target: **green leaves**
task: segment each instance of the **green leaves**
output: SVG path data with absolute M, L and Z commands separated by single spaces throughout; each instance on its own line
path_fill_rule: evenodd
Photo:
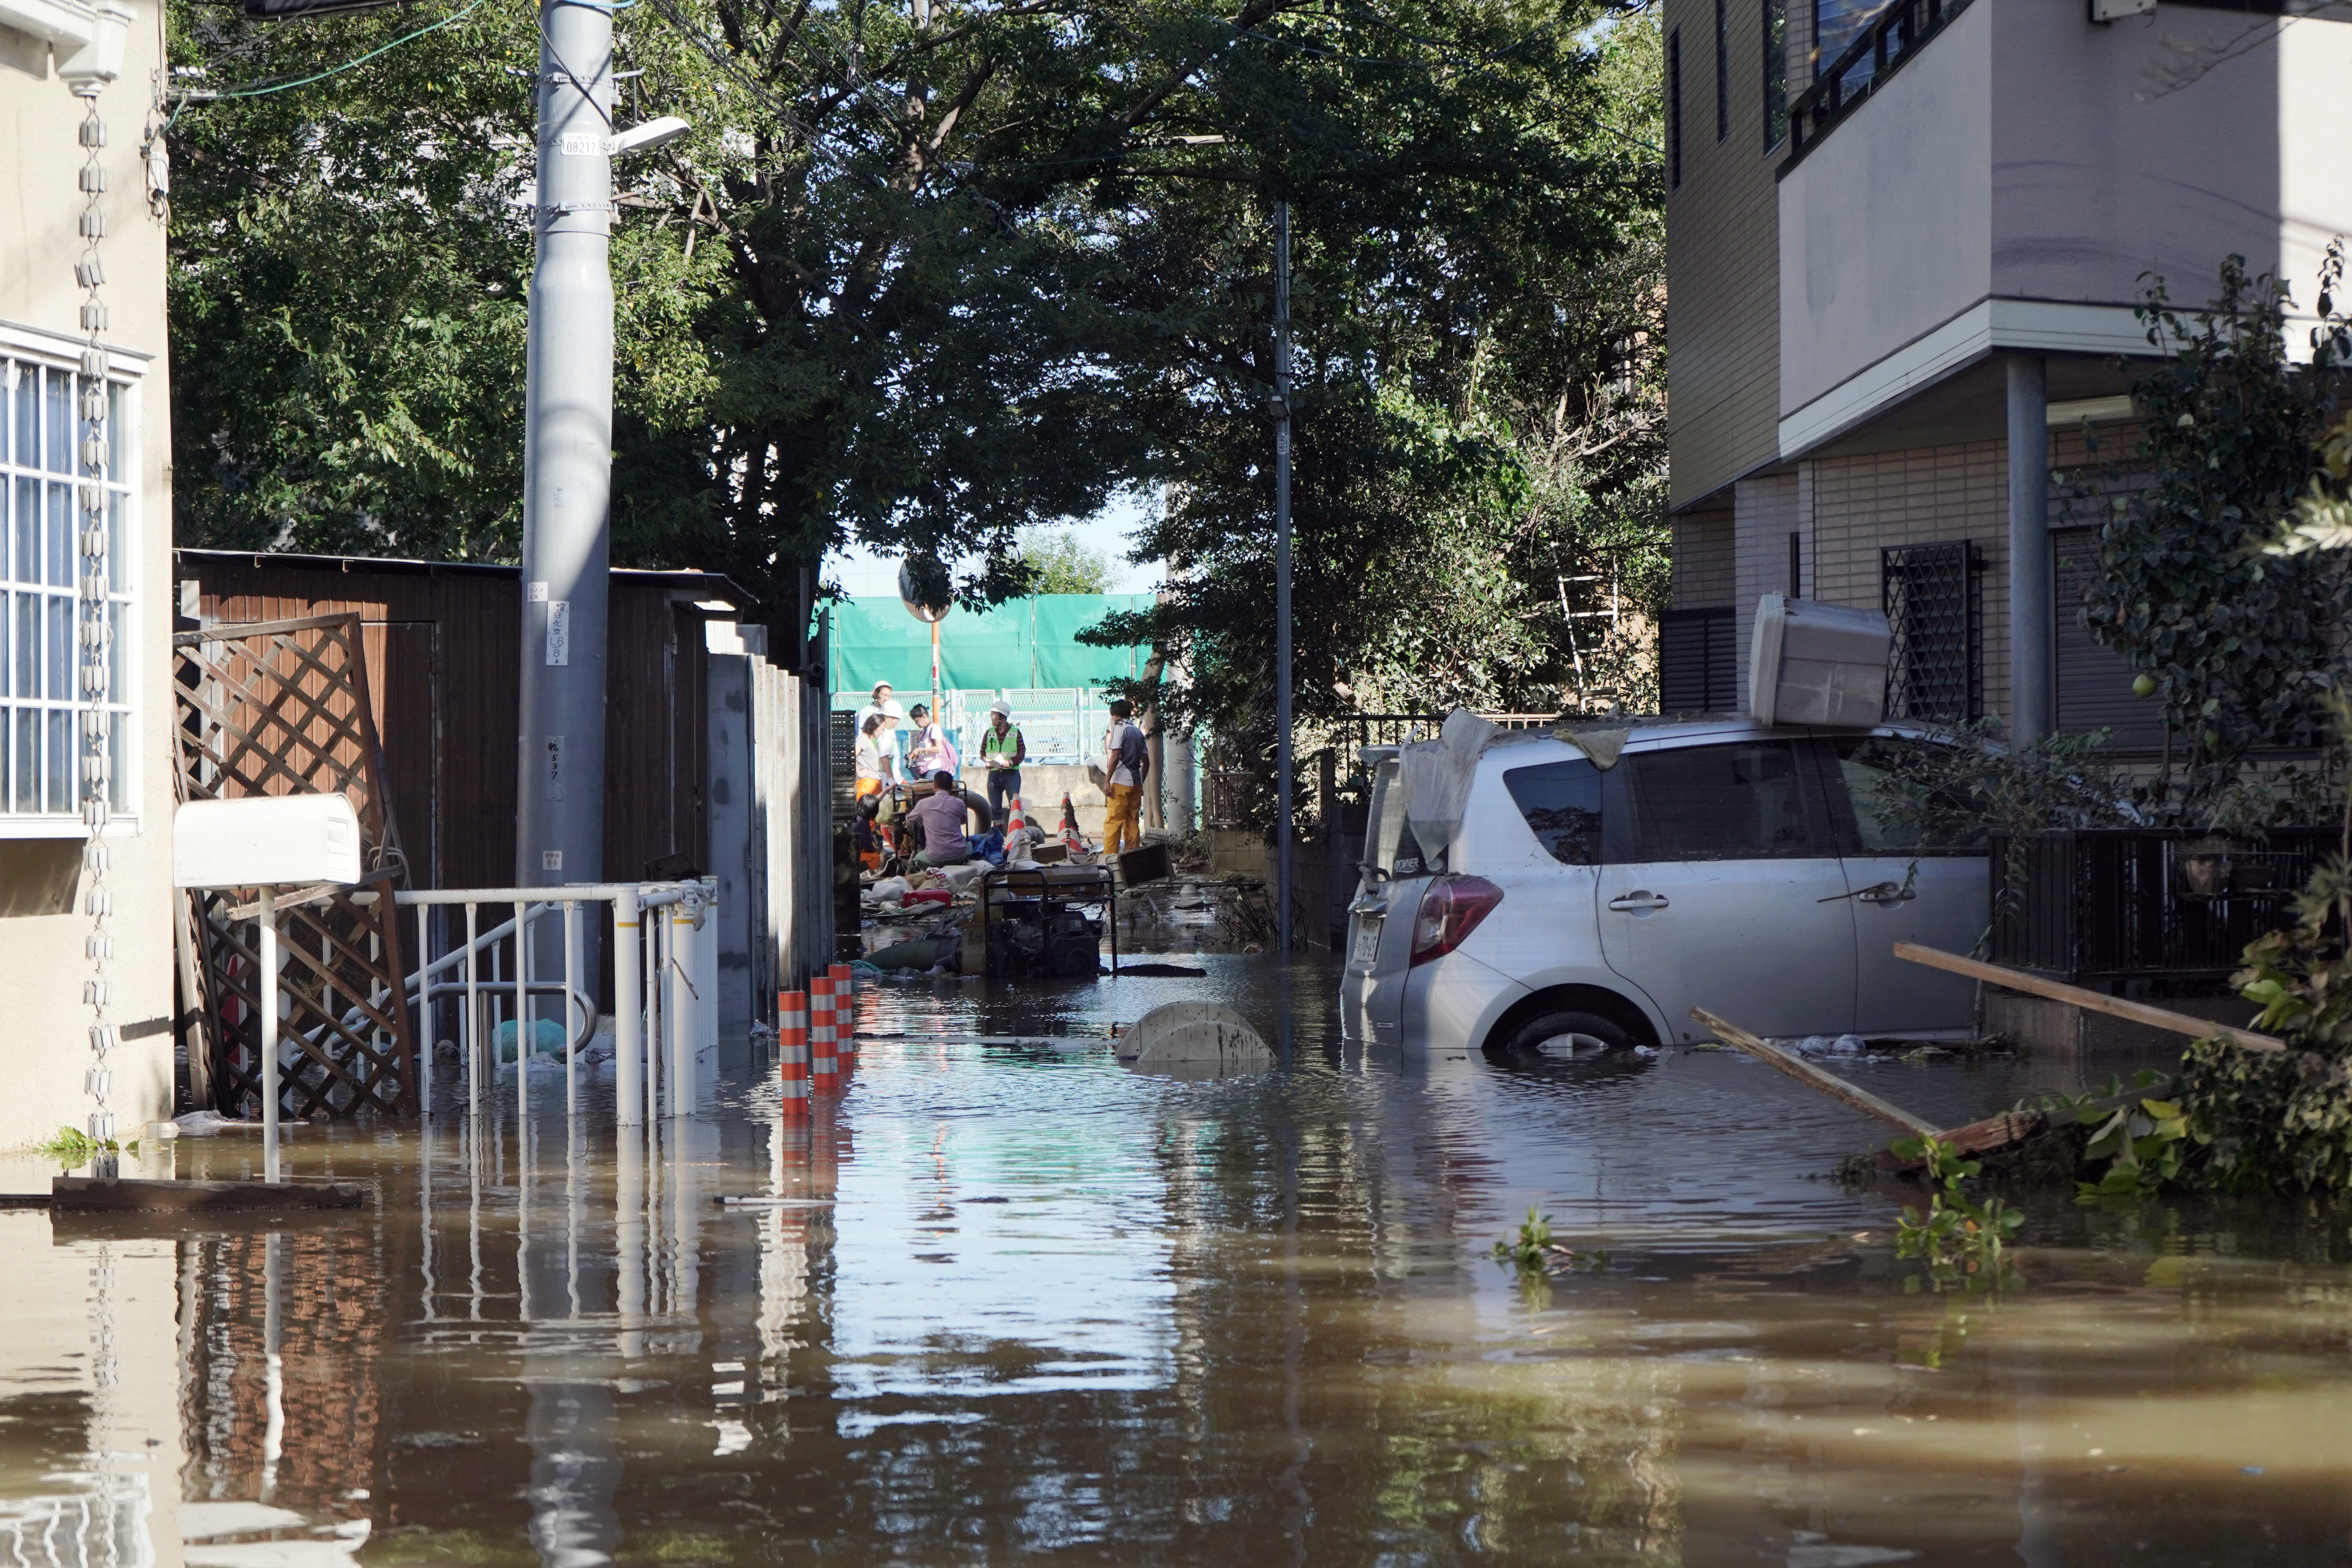
M 2094 638 L 2121 652 L 2139 672 L 2134 689 L 2163 700 L 2168 729 L 2193 744 L 2178 798 L 2164 780 L 2153 803 L 2163 816 L 2210 822 L 2252 748 L 2306 742 L 2316 729 L 2318 698 L 2346 684 L 2345 650 L 2333 627 L 2347 578 L 2347 562 L 2315 548 L 2329 534 L 2281 528 L 2312 482 L 2320 437 L 2334 417 L 2341 332 L 2336 317 L 2323 321 L 2309 364 L 2290 362 L 2284 339 L 2287 289 L 2270 276 L 2249 277 L 2241 257 L 2224 262 L 2210 310 L 2189 314 L 2173 308 L 2161 279 L 2153 279 L 2138 313 L 2152 343 L 2173 355 L 2135 380 L 2132 395 L 2147 423 L 2137 451 L 2149 482 L 2116 504 L 2101 531 L 2100 580 L 2080 612 Z
M 1998 1197 L 1975 1198 L 1965 1184 L 1981 1175 L 1981 1162 L 1964 1159 L 1933 1136 L 1898 1140 L 1889 1146 L 1901 1158 L 1924 1163 L 1923 1177 L 1931 1186 L 1927 1207 L 1906 1206 L 1897 1220 L 1897 1257 L 1925 1258 L 1936 1289 L 2002 1282 L 2003 1252 L 2010 1239 L 2022 1226 L 2024 1216 Z

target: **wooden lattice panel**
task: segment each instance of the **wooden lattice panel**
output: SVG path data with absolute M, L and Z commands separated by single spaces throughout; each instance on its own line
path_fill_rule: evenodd
M 404 874 L 369 700 L 359 616 L 349 614 L 215 627 L 174 636 L 180 799 L 193 801 L 340 791 L 350 797 L 362 825 L 363 882 L 358 890 L 287 891 L 280 910 L 280 1039 L 302 1058 L 281 1073 L 281 1111 L 294 1117 L 411 1109 L 416 1054 L 403 988 L 399 923 L 388 895 Z M 227 1114 L 257 1115 L 260 1104 L 257 931 L 251 915 L 252 890 L 193 892 L 201 942 L 202 1014 L 216 1106 Z

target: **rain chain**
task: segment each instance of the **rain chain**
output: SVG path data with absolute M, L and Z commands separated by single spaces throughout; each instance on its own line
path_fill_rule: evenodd
M 107 184 L 101 156 L 107 135 L 97 104 L 98 82 L 76 87 L 88 105 L 79 139 L 87 154 L 79 183 L 87 199 L 79 227 L 86 247 L 75 268 L 78 285 L 86 292 L 79 321 L 88 339 L 80 362 L 80 441 L 79 622 L 80 720 L 79 792 L 87 837 L 83 853 L 84 911 L 91 921 L 85 945 L 92 973 L 85 984 L 85 1001 L 93 1010 L 89 1034 L 92 1059 L 85 1082 L 92 1103 L 88 1133 L 97 1148 L 93 1174 L 116 1175 L 115 1121 L 110 1104 L 111 1053 L 119 1043 L 118 1026 L 109 1022 L 111 896 L 106 879 L 110 854 L 103 840 L 111 798 L 111 716 L 106 705 L 110 691 L 112 628 L 110 618 L 109 431 L 109 365 L 101 337 L 109 318 L 100 292 L 105 281 L 99 247 L 106 228 L 100 200 Z

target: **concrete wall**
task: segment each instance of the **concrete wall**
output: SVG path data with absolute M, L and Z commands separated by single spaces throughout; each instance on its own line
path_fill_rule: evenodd
M 2008 346 L 2109 355 L 2145 348 L 2129 311 L 2151 272 L 2168 279 L 2175 300 L 2192 308 L 2208 300 L 2221 259 L 2232 252 L 2289 281 L 2306 309 L 2326 239 L 2352 229 L 2352 165 L 2329 153 L 2352 24 L 2300 17 L 2291 25 L 2238 14 L 2168 6 L 2150 16 L 2108 25 L 2088 23 L 2080 8 L 2021 0 L 1977 0 L 1822 140 L 1778 187 L 1779 412 L 1785 419 L 1836 392 L 1839 412 L 1780 432 L 1780 456 L 1790 457 L 1987 353 Z
M 2178 300 L 2202 303 L 2222 256 L 2240 252 L 2256 271 L 2278 267 L 2288 194 L 2282 182 L 2283 149 L 2302 142 L 2338 141 L 2337 118 L 2304 92 L 2290 120 L 2281 83 L 2332 77 L 2339 110 L 2343 77 L 2352 59 L 2352 26 L 2305 18 L 2290 24 L 2242 15 L 2165 5 L 2152 17 L 2107 26 L 2087 24 L 2076 8 L 1997 0 L 1990 8 L 1996 68 L 1990 108 L 1993 205 L 1992 290 L 2005 298 L 2131 303 L 2144 270 L 2166 275 Z M 2294 205 L 2336 231 L 2352 224 L 2343 159 L 2304 157 Z M 2242 51 L 2199 71 L 2197 51 Z
M 1779 305 L 1779 413 L 1791 412 L 1986 297 L 1990 285 L 1991 146 L 1985 125 L 1991 96 L 1993 12 L 2001 0 L 1977 0 L 1853 114 L 1831 131 L 1780 184 L 1778 197 Z
M 142 1121 L 171 1114 L 173 960 L 169 849 L 173 789 L 167 653 L 170 635 L 171 518 L 163 226 L 147 204 L 139 136 L 160 58 L 162 16 L 155 0 L 131 0 L 136 12 L 121 75 L 96 100 L 107 125 L 104 265 L 115 374 L 126 381 L 133 498 L 124 561 L 136 597 L 127 658 L 134 715 L 125 732 L 130 814 L 111 830 L 112 1022 L 155 1029 L 114 1053 L 111 1100 L 121 1136 L 136 1136 Z M 53 73 L 41 79 L 0 65 L 0 341 L 7 353 L 70 367 L 83 344 L 73 268 L 83 248 L 76 228 L 86 201 L 77 184 L 86 156 L 77 139 L 85 107 Z M 16 1146 L 86 1122 L 89 1008 L 82 1003 L 88 919 L 69 912 L 0 918 L 0 994 L 7 998 L 7 1029 L 0 1037 L 0 1147 Z M 79 863 L 79 822 L 55 826 L 0 818 L 0 881 L 20 889 L 47 875 L 71 888 Z

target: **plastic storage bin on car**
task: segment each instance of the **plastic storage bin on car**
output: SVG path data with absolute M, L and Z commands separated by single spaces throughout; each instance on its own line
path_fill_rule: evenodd
M 1780 594 L 1765 594 L 1759 599 L 1751 647 L 1750 711 L 1759 723 L 1869 728 L 1884 721 L 1891 632 L 1887 618 L 1879 612 L 1790 599 Z

